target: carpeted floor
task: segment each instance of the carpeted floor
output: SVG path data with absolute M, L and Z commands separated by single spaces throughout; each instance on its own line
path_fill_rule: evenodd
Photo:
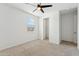
M 6 49 L 2 51 L 0 51 L 0 55 L 3 56 L 78 56 L 79 54 L 79 52 L 76 46 L 71 44 L 65 44 L 63 43 L 59 45 L 52 44 L 47 41 L 49 40 L 36 40 L 26 43 L 23 44 L 18 46 Z

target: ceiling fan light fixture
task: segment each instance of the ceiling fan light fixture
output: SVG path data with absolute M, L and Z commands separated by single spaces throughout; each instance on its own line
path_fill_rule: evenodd
M 36 9 L 41 10 L 41 8 L 39 7 Z

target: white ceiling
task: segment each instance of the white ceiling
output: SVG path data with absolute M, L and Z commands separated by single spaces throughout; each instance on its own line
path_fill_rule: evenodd
M 45 13 L 50 13 L 48 12 L 52 13 L 52 11 L 58 11 L 66 9 L 75 8 L 77 7 L 77 3 L 42 3 L 45 4 L 52 4 L 53 6 L 54 7 L 44 8 Z M 26 12 L 28 12 L 34 15 L 39 16 L 44 15 L 44 14 L 37 10 L 38 11 L 33 12 L 34 8 L 35 9 L 37 4 L 36 3 L 34 4 L 35 3 L 28 4 L 30 3 L 23 4 L 25 3 L 11 3 L 7 4 L 10 5 L 25 11 Z M 31 6 L 31 4 L 32 4 L 32 5 Z M 32 6 L 33 5 L 35 6 Z

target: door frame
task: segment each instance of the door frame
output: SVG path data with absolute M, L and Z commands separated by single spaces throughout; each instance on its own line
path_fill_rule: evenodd
M 47 39 L 44 37 L 47 36 L 48 36 L 48 40 L 49 40 L 49 17 L 45 17 L 44 19 L 43 17 L 43 40 Z M 46 21 L 47 22 L 48 20 L 48 34 L 46 35 L 45 35 L 44 31 L 45 33 L 44 28 L 45 28 L 44 25 L 44 21 Z

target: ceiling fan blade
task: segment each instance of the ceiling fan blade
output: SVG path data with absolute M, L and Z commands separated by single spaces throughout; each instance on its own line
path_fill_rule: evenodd
M 33 10 L 34 13 L 37 9 L 34 9 L 36 10 Z
M 40 11 L 44 13 L 44 11 L 42 8 L 39 10 L 42 10 Z
M 52 7 L 52 5 L 41 5 L 42 8 Z

